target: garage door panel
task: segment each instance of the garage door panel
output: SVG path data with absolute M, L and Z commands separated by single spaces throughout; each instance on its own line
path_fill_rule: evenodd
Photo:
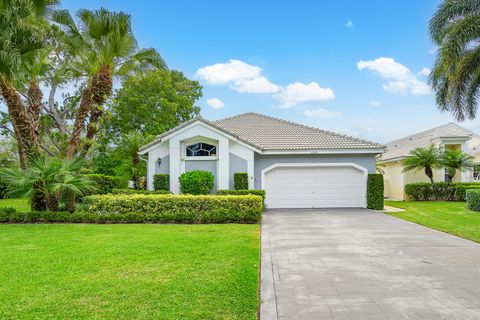
M 285 167 L 280 166 L 266 172 L 264 176 L 264 187 L 266 191 L 266 205 L 270 208 L 316 208 L 339 207 L 363 207 L 365 204 L 365 193 L 366 185 L 365 172 L 351 166 L 331 166 L 323 167 L 319 166 L 307 167 L 295 167 L 291 166 Z

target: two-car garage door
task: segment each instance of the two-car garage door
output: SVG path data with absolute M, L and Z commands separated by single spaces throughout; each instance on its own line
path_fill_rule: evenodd
M 366 203 L 366 180 L 367 174 L 366 169 L 355 165 L 311 165 L 279 164 L 266 169 L 263 173 L 263 187 L 266 191 L 266 198 L 265 202 L 267 208 L 314 208 L 349 207 L 365 207 Z

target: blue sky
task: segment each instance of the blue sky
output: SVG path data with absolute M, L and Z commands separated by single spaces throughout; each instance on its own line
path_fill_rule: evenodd
M 453 121 L 451 116 L 437 110 L 433 94 L 429 92 L 426 77 L 435 57 L 435 48 L 428 35 L 428 21 L 440 2 L 436 0 L 428 1 L 346 1 L 182 1 L 77 1 L 63 1 L 63 7 L 75 11 L 80 8 L 98 8 L 102 6 L 111 10 L 121 10 L 131 14 L 135 34 L 141 47 L 154 47 L 160 52 L 171 69 L 180 70 L 203 85 L 203 98 L 197 102 L 202 108 L 202 116 L 212 120 L 240 113 L 253 111 L 380 142 L 384 142 Z M 467 128 L 480 131 L 480 120 L 462 123 Z

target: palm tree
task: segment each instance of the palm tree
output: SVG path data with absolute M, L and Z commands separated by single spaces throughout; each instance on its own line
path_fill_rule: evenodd
M 77 12 L 78 21 L 76 24 L 73 18 L 67 10 L 56 11 L 52 19 L 64 29 L 67 43 L 71 51 L 76 53 L 76 57 L 70 64 L 71 72 L 87 76 L 88 80 L 81 99 L 67 153 L 67 157 L 71 158 L 77 152 L 81 134 L 85 126 L 85 119 L 89 116 L 85 141 L 81 155 L 85 156 L 92 143 L 92 139 L 98 131 L 98 123 L 103 111 L 103 105 L 112 93 L 112 79 L 114 75 L 125 75 L 134 70 L 153 68 L 167 68 L 165 63 L 156 50 L 152 49 L 139 50 L 135 39 L 132 33 L 130 15 L 123 12 L 111 12 L 102 8 L 98 10 L 90 10 L 82 9 Z
M 62 159 L 45 156 L 32 157 L 30 163 L 27 169 L 16 168 L 16 167 L 5 168 L 0 171 L 0 179 L 6 182 L 9 187 L 9 194 L 22 197 L 30 197 L 31 201 L 32 210 L 37 211 L 43 211 L 47 209 L 53 211 L 58 211 L 59 201 L 63 195 L 82 195 L 85 190 L 92 188 L 92 183 L 87 177 L 80 175 L 80 169 L 82 168 L 84 160 L 80 158 L 66 159 Z M 70 203 L 66 210 L 73 211 L 74 207 Z
M 429 29 L 432 39 L 439 47 L 436 59 L 430 78 L 432 86 L 436 93 L 436 101 L 440 110 L 451 112 L 458 121 L 462 121 L 466 119 L 474 119 L 476 115 L 480 83 L 480 0 L 444 0 L 430 21 Z
M 473 168 L 473 161 L 474 157 L 470 156 L 469 154 L 459 150 L 455 150 L 446 150 L 443 154 L 441 159 L 441 163 L 445 168 L 452 179 L 455 177 L 457 170 L 464 171 Z
M 146 174 L 146 164 L 142 162 L 138 153 L 141 146 L 152 140 L 148 137 L 144 136 L 140 131 L 131 131 L 130 133 L 122 135 L 115 150 L 116 157 L 120 161 L 120 165 L 115 169 L 115 173 L 119 176 L 123 177 L 124 179 L 133 181 L 134 189 L 140 189 L 140 178 Z
M 433 168 L 441 168 L 441 154 L 438 148 L 431 144 L 428 148 L 417 148 L 411 151 L 407 157 L 403 161 L 403 172 L 414 170 L 423 170 L 430 180 L 432 184 L 434 183 L 433 174 Z

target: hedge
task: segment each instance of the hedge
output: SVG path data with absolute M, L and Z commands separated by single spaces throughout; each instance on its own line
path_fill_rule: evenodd
M 8 191 L 8 184 L 4 181 L 1 179 L 0 180 L 0 199 L 6 198 L 5 197 Z
M 449 182 L 438 182 L 433 184 L 429 183 L 417 183 L 407 184 L 405 187 L 405 194 L 412 200 L 419 200 L 423 201 L 428 200 L 435 200 L 454 201 L 452 200 L 465 201 L 465 190 L 480 187 L 480 183 L 464 182 L 451 183 Z
M 467 190 L 466 191 L 466 198 L 467 204 L 469 209 L 476 211 L 480 211 L 480 190 L 476 189 L 469 189 Z
M 163 190 L 168 191 L 169 189 L 169 174 L 155 174 L 153 177 L 153 184 L 154 190 Z
M 246 173 L 241 172 L 237 173 L 234 173 L 234 189 L 237 190 L 247 190 L 248 188 L 248 174 Z
M 148 220 L 146 221 L 181 223 L 227 223 L 231 222 L 248 223 L 256 223 L 260 221 L 262 216 L 263 208 L 262 198 L 254 195 L 233 196 L 203 195 L 196 196 L 192 195 L 146 195 L 136 194 L 134 195 L 97 195 L 89 196 L 84 199 L 84 210 L 90 213 L 98 215 L 138 215 Z
M 180 189 L 183 194 L 202 195 L 209 194 L 213 188 L 214 184 L 214 177 L 212 173 L 208 171 L 195 170 L 184 173 L 179 177 Z
M 148 190 L 138 189 L 140 190 L 134 189 L 113 189 L 111 193 L 112 194 L 117 194 L 115 195 L 123 194 L 121 195 L 128 194 L 171 194 L 171 192 L 166 190 Z
M 384 206 L 384 182 L 382 174 L 369 174 L 367 181 L 367 208 L 377 210 L 383 210 Z
M 102 174 L 87 174 L 86 176 L 93 180 L 94 184 L 94 190 L 86 193 L 91 194 L 104 194 L 111 193 L 113 189 L 122 187 L 122 182 L 120 178 L 113 176 L 106 175 Z
M 254 195 L 261 196 L 264 201 L 266 193 L 265 190 L 258 190 L 248 189 L 244 189 L 242 190 L 218 190 L 216 194 L 219 195 Z

